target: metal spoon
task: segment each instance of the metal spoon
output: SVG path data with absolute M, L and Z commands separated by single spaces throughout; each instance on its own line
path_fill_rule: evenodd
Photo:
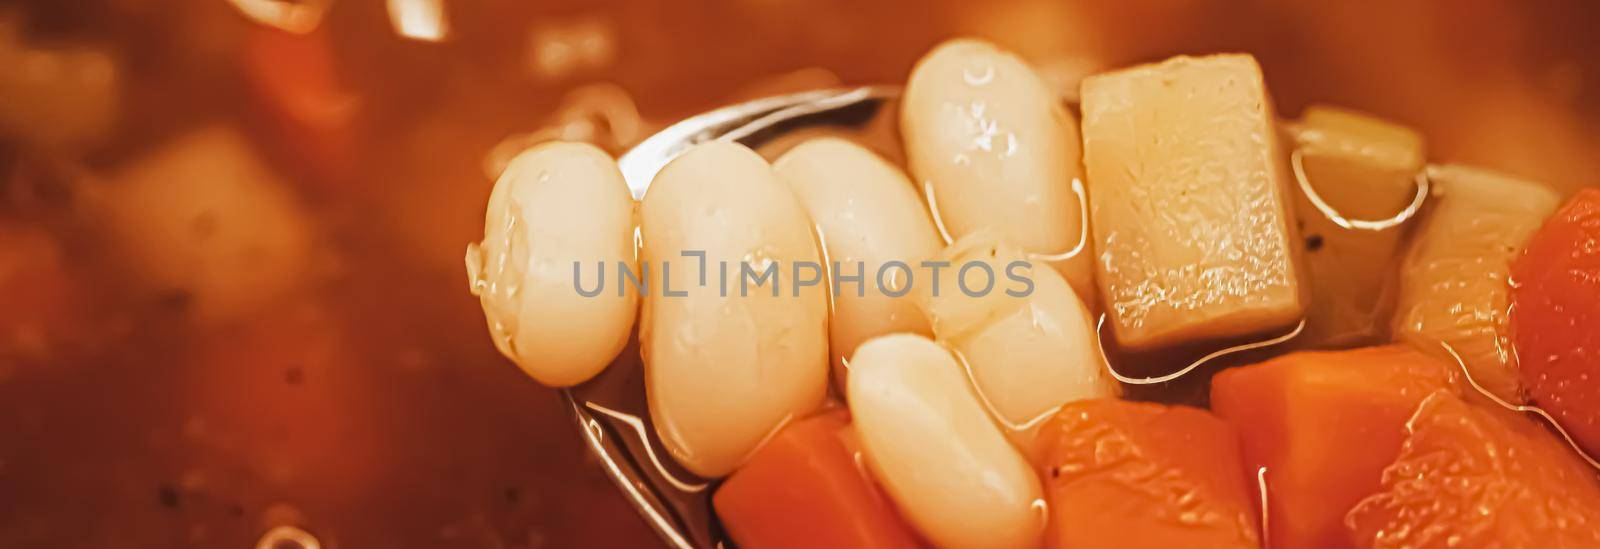
M 644 378 L 637 342 L 633 342 L 604 372 L 588 382 L 561 392 L 581 433 L 605 471 L 640 514 L 669 546 L 683 549 L 718 547 L 728 544 L 711 508 L 712 481 L 695 477 L 673 462 L 654 435 L 646 402 Z M 695 144 L 719 139 L 735 141 L 755 149 L 781 136 L 805 128 L 830 127 L 845 129 L 860 129 L 899 94 L 898 87 L 872 87 L 820 90 L 755 100 L 718 109 L 683 120 L 651 136 L 620 157 L 619 166 L 634 198 L 642 198 L 651 180 L 663 166 Z
M 611 478 L 647 522 L 669 546 L 681 548 L 728 546 L 728 541 L 710 505 L 714 481 L 697 478 L 673 462 L 654 435 L 646 402 L 642 367 L 636 341 L 597 378 L 562 392 L 584 437 Z M 662 167 L 695 144 L 721 139 L 735 141 L 755 149 L 798 131 L 828 126 L 846 131 L 864 129 L 877 115 L 894 112 L 892 104 L 899 95 L 899 87 L 871 86 L 857 88 L 820 90 L 755 100 L 700 114 L 673 125 L 642 141 L 619 159 L 620 168 L 634 198 L 641 199 L 654 176 Z M 1391 220 L 1339 223 L 1348 230 L 1383 230 L 1415 218 L 1429 193 L 1428 177 L 1419 173 L 1417 199 Z M 1302 191 L 1320 202 L 1299 164 L 1299 150 L 1294 151 L 1295 177 Z M 1338 223 L 1344 216 L 1319 203 L 1320 210 Z M 1175 378 L 1198 366 L 1200 362 L 1168 377 Z M 1154 380 L 1121 379 L 1134 385 Z M 1245 348 L 1261 347 L 1261 342 Z

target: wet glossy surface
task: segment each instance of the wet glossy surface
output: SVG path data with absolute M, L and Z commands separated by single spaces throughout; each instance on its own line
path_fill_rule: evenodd
M 1106 308 L 1119 343 L 1129 348 L 1151 348 L 1219 338 L 1247 336 L 1290 326 L 1303 315 L 1307 281 L 1301 267 L 1298 234 L 1293 223 L 1288 172 L 1278 139 L 1271 101 L 1257 64 L 1249 57 L 1220 55 L 1194 58 L 1184 57 L 1090 77 L 1083 83 L 1083 149 L 1090 196 L 1099 296 Z
M 129 0 L 7 2 L 26 22 L 0 25 L 0 61 L 11 63 L 22 51 L 94 51 L 84 59 L 92 82 L 119 82 L 117 118 L 97 138 L 97 99 L 88 96 L 79 120 L 50 115 L 25 137 L 9 117 L 16 113 L 61 113 L 61 109 L 7 109 L 0 127 L 0 255 L 28 249 L 27 276 L 7 279 L 0 304 L 59 304 L 26 329 L 0 334 L 0 546 L 247 547 L 281 524 L 297 524 L 328 547 L 562 547 L 653 543 L 657 540 L 574 434 L 568 407 L 494 352 L 476 301 L 466 291 L 463 246 L 481 235 L 483 215 L 501 140 L 558 135 L 595 140 L 615 154 L 670 121 L 756 96 L 829 85 L 898 82 L 934 42 L 958 34 L 986 36 L 1044 68 L 1053 88 L 1068 91 L 1076 73 L 1155 60 L 1177 52 L 1247 51 L 1259 56 L 1281 113 L 1291 116 L 1310 101 L 1340 104 L 1409 122 L 1430 137 L 1430 156 L 1505 170 L 1564 189 L 1590 183 L 1600 170 L 1600 60 L 1593 7 L 1575 1 L 1522 6 L 1491 1 L 1388 7 L 1379 14 L 1352 5 L 1262 7 L 1256 3 L 1009 1 L 1004 3 L 727 0 L 685 10 L 677 3 L 447 2 L 448 36 L 439 43 L 400 38 L 382 3 L 334 2 L 320 33 L 277 56 L 281 40 L 240 17 L 232 2 L 149 3 Z M 198 324 L 183 296 L 136 293 L 100 229 L 80 219 L 74 196 L 116 184 L 110 178 L 169 141 L 216 124 L 237 128 L 279 176 L 314 225 L 304 289 L 234 326 Z M 285 95 L 282 80 L 317 83 Z M 319 106 L 281 117 L 281 104 Z M 0 93 L 5 100 L 66 94 Z M 110 78 L 94 77 L 105 59 L 113 63 Z

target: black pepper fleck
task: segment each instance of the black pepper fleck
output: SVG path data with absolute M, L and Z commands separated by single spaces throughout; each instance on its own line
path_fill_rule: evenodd
M 193 296 L 188 291 L 173 288 L 162 292 L 157 296 L 156 301 L 157 306 L 169 311 L 180 312 L 187 310 L 193 302 Z
M 1321 249 L 1324 243 L 1324 239 L 1321 235 L 1313 234 L 1306 237 L 1306 249 L 1311 252 L 1315 252 Z
M 180 496 L 176 488 L 169 484 L 160 484 L 157 489 L 157 498 L 159 503 L 164 507 L 171 509 L 177 508 L 180 503 Z

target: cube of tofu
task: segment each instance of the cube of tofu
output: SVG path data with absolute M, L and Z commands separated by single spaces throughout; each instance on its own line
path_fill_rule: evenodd
M 1394 338 L 1412 344 L 1423 351 L 1447 358 L 1446 343 L 1460 356 L 1475 382 L 1499 397 L 1512 402 L 1525 402 L 1507 329 L 1510 263 L 1560 202 L 1559 195 L 1546 186 L 1471 167 L 1445 166 L 1428 169 L 1438 202 L 1424 219 L 1400 270 L 1400 288 L 1394 325 Z
M 112 130 L 118 116 L 123 76 L 114 57 L 105 50 L 80 46 L 64 48 L 39 48 L 17 40 L 13 33 L 0 31 L 0 99 L 0 136 L 36 147 L 79 150 L 102 142 Z M 0 27 L 13 23 L 3 20 L 7 14 L 0 14 Z
M 113 179 L 97 193 L 89 212 L 104 230 L 115 257 L 138 288 L 155 295 L 178 291 L 189 298 L 190 312 L 203 323 L 227 322 L 247 317 L 290 296 L 308 283 L 314 263 L 316 236 L 313 219 L 283 178 L 272 170 L 243 133 L 229 126 L 215 126 L 191 131 L 120 169 Z
M 1306 181 L 1327 209 L 1347 222 L 1392 220 L 1410 205 L 1417 193 L 1416 176 L 1425 162 L 1423 138 L 1411 129 L 1364 114 L 1314 105 L 1290 131 L 1300 152 L 1301 165 Z M 1305 244 L 1306 268 L 1312 283 L 1306 331 L 1298 340 L 1302 345 L 1319 347 L 1374 343 L 1385 333 L 1394 294 L 1393 273 L 1403 233 L 1409 222 L 1378 230 L 1342 226 L 1301 189 L 1295 192 L 1295 207 Z
M 1373 220 L 1391 217 L 1411 202 L 1415 185 L 1415 177 L 1425 162 L 1424 139 L 1415 130 L 1371 115 L 1336 107 L 1317 105 L 1308 108 L 1293 131 L 1296 143 L 1304 156 L 1304 165 L 1309 169 L 1315 168 L 1317 173 L 1309 173 L 1319 195 L 1332 209 L 1349 218 Z M 1336 179 L 1319 179 L 1318 174 Z
M 1205 339 L 1244 336 L 1292 325 L 1302 317 L 1306 304 L 1303 275 L 1297 265 L 1299 245 L 1289 201 L 1288 175 L 1278 148 L 1274 118 L 1258 64 L 1248 55 L 1218 55 L 1200 58 L 1184 57 L 1087 78 L 1082 85 L 1083 139 L 1094 236 L 1098 251 L 1097 282 L 1118 342 L 1126 348 L 1144 349 Z

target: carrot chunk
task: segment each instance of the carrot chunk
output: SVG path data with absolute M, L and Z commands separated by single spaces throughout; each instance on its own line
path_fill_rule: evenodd
M 86 312 L 83 293 L 78 281 L 66 264 L 65 253 L 55 239 L 43 231 L 8 223 L 0 223 L 0 382 L 11 373 L 8 367 L 17 359 L 45 359 L 54 348 L 75 338 L 75 330 L 81 329 Z
M 1056 546 L 1073 548 L 1258 547 L 1259 538 L 1254 509 L 1254 491 L 1242 478 L 1237 439 L 1230 426 L 1202 409 L 1097 398 L 1067 404 L 1045 427 L 1040 437 L 1048 457 L 1042 466 L 1047 480 L 1052 533 Z
M 799 421 L 784 428 L 727 479 L 713 497 L 714 508 L 729 534 L 741 548 L 829 547 L 889 548 L 918 547 L 916 536 L 858 464 L 850 435 L 848 414 L 839 410 Z
M 306 34 L 295 34 L 269 28 L 258 28 L 249 34 L 242 52 L 241 65 L 253 96 L 260 106 L 255 111 L 273 137 L 272 141 L 295 167 L 325 185 L 342 183 L 354 177 L 358 166 L 358 117 L 361 107 L 359 96 L 340 78 L 329 35 L 325 28 Z
M 1553 414 L 1590 455 L 1600 455 L 1600 328 L 1595 323 L 1600 320 L 1600 190 L 1588 189 L 1572 197 L 1531 239 L 1523 254 L 1513 263 L 1510 318 L 1512 337 L 1520 362 L 1520 376 L 1533 401 Z
M 1382 473 L 1382 491 L 1363 500 L 1348 514 L 1351 542 L 1358 547 L 1387 548 L 1517 547 L 1566 548 L 1600 548 L 1600 479 L 1561 440 L 1527 418 L 1496 408 L 1474 406 L 1443 390 L 1427 398 L 1407 425 L 1408 434 L 1396 462 Z
M 1343 515 L 1362 498 L 1377 491 L 1382 469 L 1394 460 L 1405 437 L 1405 423 L 1425 397 L 1436 390 L 1452 388 L 1453 369 L 1448 364 L 1406 347 L 1380 347 L 1347 351 L 1294 353 L 1255 365 L 1223 371 L 1212 380 L 1212 410 L 1238 430 L 1248 478 L 1254 479 L 1262 467 L 1267 489 L 1266 529 L 1271 547 L 1305 548 L 1345 546 Z

